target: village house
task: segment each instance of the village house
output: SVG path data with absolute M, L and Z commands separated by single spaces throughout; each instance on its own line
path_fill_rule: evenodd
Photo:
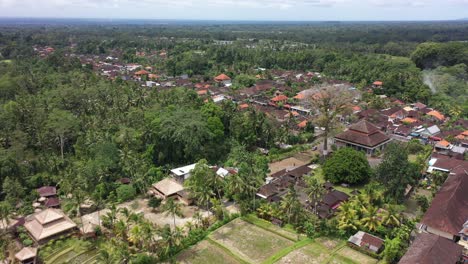
M 364 151 L 367 155 L 371 155 L 375 153 L 376 150 L 380 151 L 384 149 L 385 145 L 389 143 L 391 139 L 381 131 L 377 127 L 366 120 L 362 120 L 357 123 L 350 126 L 349 129 L 335 136 L 334 140 L 337 147 L 351 147 L 359 151 Z
M 196 164 L 196 163 L 177 168 L 171 170 L 171 176 L 177 181 L 181 183 L 182 183 L 191 176 L 191 171 L 195 168 Z
M 38 193 L 40 197 L 38 200 L 41 203 L 46 207 L 49 208 L 59 208 L 60 206 L 60 200 L 57 196 L 57 192 L 56 187 L 52 186 L 44 186 L 36 190 Z
M 464 225 L 468 219 L 468 190 L 468 176 L 467 167 L 460 166 L 452 170 L 445 182 L 435 196 L 432 201 L 431 205 L 422 218 L 419 228 L 420 231 L 429 233 L 440 236 L 455 242 L 460 241 L 460 236 L 459 232 L 463 229 Z
M 375 254 L 377 254 L 381 252 L 383 248 L 384 244 L 384 240 L 380 238 L 367 233 L 362 231 L 358 231 L 357 233 L 352 236 L 348 239 L 348 244 L 352 247 L 357 247 Z
M 259 190 L 256 195 L 261 198 L 266 200 L 269 202 L 277 202 L 281 200 L 282 196 L 286 194 L 290 186 L 303 185 L 303 176 L 307 175 L 312 170 L 310 165 L 305 165 L 297 167 L 290 169 L 284 169 L 277 172 L 266 178 L 266 184 L 262 186 Z
M 413 241 L 408 250 L 398 263 L 401 264 L 428 264 L 443 263 L 452 264 L 459 263 L 462 259 L 462 253 L 463 247 L 443 237 L 432 234 L 422 233 L 417 236 L 414 242 Z
M 171 178 L 166 178 L 152 185 L 152 187 L 149 192 L 149 193 L 158 197 L 164 200 L 172 198 L 176 199 L 185 204 L 189 206 L 193 202 L 188 192 L 187 192 L 182 184 Z
M 34 214 L 26 219 L 24 226 L 34 241 L 39 244 L 44 244 L 49 240 L 58 236 L 68 234 L 75 229 L 76 229 L 77 225 L 60 210 L 50 208 Z
M 319 217 L 323 219 L 332 217 L 335 213 L 341 204 L 341 203 L 345 202 L 349 199 L 349 195 L 343 192 L 333 189 L 333 187 L 330 187 L 328 192 L 322 196 L 321 200 L 318 206 L 317 207 L 317 212 L 316 212 Z
M 381 89 L 383 86 L 383 82 L 381 81 L 374 81 L 372 85 L 372 88 L 379 89 Z
M 232 83 L 231 78 L 225 74 L 223 74 L 225 73 L 221 74 L 215 77 L 214 80 L 218 83 L 220 83 L 224 85 L 225 86 L 230 86 Z
M 15 258 L 22 264 L 36 264 L 37 262 L 37 248 L 27 247 L 22 248 L 19 252 L 15 254 Z

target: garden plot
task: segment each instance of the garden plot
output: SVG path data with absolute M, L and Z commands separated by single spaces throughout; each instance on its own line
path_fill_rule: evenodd
M 303 263 L 318 264 L 322 263 L 326 263 L 326 260 L 330 258 L 332 251 L 321 245 L 317 243 L 312 243 L 308 245 L 298 249 L 294 251 L 283 257 L 275 263 L 282 264 Z
M 344 263 L 348 263 L 367 264 L 373 264 L 377 263 L 377 260 L 367 255 L 352 249 L 346 246 L 337 251 L 335 258 L 332 260 L 338 259 Z M 352 260 L 352 262 L 346 261 L 348 260 Z M 340 263 L 342 262 L 337 262 Z
M 240 219 L 236 219 L 212 233 L 209 237 L 213 240 L 229 250 L 234 254 L 252 263 L 260 263 L 267 259 L 282 249 L 290 246 L 294 244 L 294 242 L 246 222 Z
M 242 264 L 232 256 L 222 249 L 206 240 L 205 240 L 179 254 L 177 258 L 177 262 L 183 264 L 202 264 L 213 263 L 236 264 Z

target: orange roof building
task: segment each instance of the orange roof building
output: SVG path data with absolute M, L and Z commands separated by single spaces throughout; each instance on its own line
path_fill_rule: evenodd
M 434 117 L 440 121 L 443 121 L 445 118 L 445 116 L 439 112 L 435 110 L 429 112 L 426 114 Z
M 443 140 L 441 141 L 440 141 L 436 144 L 441 146 L 443 147 L 447 147 L 450 146 L 450 142 L 446 141 L 447 140 Z
M 208 90 L 200 90 L 196 92 L 198 93 L 196 94 L 201 95 L 206 95 L 208 92 Z
M 284 95 L 279 95 L 271 99 L 271 101 L 276 103 L 277 102 L 283 102 L 289 99 L 288 98 L 288 97 Z
M 228 81 L 232 79 L 231 78 L 225 74 L 223 74 L 225 73 L 221 74 L 215 77 L 214 80 L 218 82 Z
M 237 107 L 242 110 L 248 108 L 249 106 L 249 105 L 245 103 L 246 104 L 242 104 Z
M 377 86 L 383 86 L 383 82 L 381 81 L 376 81 L 372 83 L 374 84 L 372 85 Z
M 294 99 L 301 100 L 305 99 L 305 95 L 302 93 L 298 93 L 297 95 L 293 97 Z
M 307 125 L 307 120 L 305 120 L 303 121 L 297 125 L 299 128 L 305 128 Z
M 147 75 L 149 74 L 149 72 L 145 70 L 141 70 L 136 72 L 135 73 L 136 76 Z
M 148 78 L 152 79 L 156 79 L 160 77 L 159 76 L 155 74 L 148 74 Z
M 412 118 L 408 117 L 401 120 L 404 124 L 405 123 L 411 124 L 416 122 L 419 120 Z

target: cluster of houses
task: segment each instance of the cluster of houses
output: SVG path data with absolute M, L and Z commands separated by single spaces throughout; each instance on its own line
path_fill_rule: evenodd
M 191 205 L 193 202 L 190 195 L 189 191 L 184 188 L 184 183 L 191 175 L 192 170 L 195 169 L 196 164 L 192 164 L 177 168 L 171 170 L 170 176 L 152 185 L 151 189 L 148 192 L 149 195 L 153 195 L 164 200 L 171 198 L 177 200 L 182 203 L 186 205 Z M 229 177 L 229 175 L 237 174 L 237 169 L 233 168 L 226 168 L 215 166 L 209 167 L 215 172 L 218 177 L 224 178 Z

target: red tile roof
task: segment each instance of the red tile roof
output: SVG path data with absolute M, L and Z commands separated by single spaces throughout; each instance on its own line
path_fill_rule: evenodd
M 241 104 L 240 106 L 239 104 L 239 109 L 245 109 L 249 107 L 249 105 L 247 104 Z
M 415 240 L 411 245 L 405 255 L 400 260 L 399 264 L 426 264 L 449 263 L 456 263 L 462 255 L 463 247 L 445 238 L 436 235 L 425 233 L 421 233 Z
M 145 75 L 149 74 L 149 72 L 145 70 L 141 70 L 136 72 L 135 71 L 135 75 Z
M 377 247 L 375 248 L 380 248 L 383 246 L 384 242 L 382 239 L 375 236 L 371 235 L 367 233 L 364 233 L 364 234 L 361 241 L 361 246 L 370 245 Z
M 60 201 L 59 198 L 55 197 L 52 197 L 47 199 L 44 205 L 47 207 L 55 207 L 60 205 Z
M 434 117 L 441 121 L 443 121 L 445 118 L 445 116 L 439 112 L 435 110 L 429 112 L 426 114 Z
M 213 79 L 215 79 L 215 81 L 220 81 L 218 82 L 224 81 L 231 80 L 231 78 L 225 74 L 224 73 L 217 76 Z
M 381 81 L 376 81 L 372 84 L 378 86 L 382 86 L 383 84 L 383 82 Z
M 303 121 L 297 125 L 299 128 L 305 128 L 307 125 L 307 120 L 305 120 Z
M 42 187 L 37 189 L 37 191 L 41 197 L 46 197 L 53 196 L 57 194 L 56 189 L 56 187 L 52 186 L 44 186 Z
M 468 174 L 462 166 L 452 172 L 432 201 L 431 205 L 422 218 L 421 223 L 427 226 L 456 236 L 468 218 L 468 192 Z
M 288 97 L 284 95 L 279 95 L 275 97 L 270 100 L 274 102 L 279 102 L 284 101 L 288 99 Z
M 198 93 L 196 94 L 201 95 L 205 95 L 209 92 L 206 90 L 200 90 L 196 92 Z

